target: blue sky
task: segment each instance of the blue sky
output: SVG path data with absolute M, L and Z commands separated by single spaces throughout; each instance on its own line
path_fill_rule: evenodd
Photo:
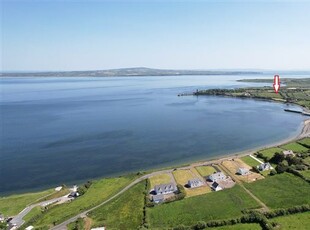
M 1 70 L 7 71 L 74 70 L 88 70 L 143 66 L 155 68 L 190 69 L 257 69 L 310 70 L 310 1 L 157 1 L 26 1 L 12 1 L 1 1 L 1 53 Z

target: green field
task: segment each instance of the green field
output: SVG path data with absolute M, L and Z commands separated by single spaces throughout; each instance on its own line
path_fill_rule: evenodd
M 211 166 L 198 166 L 197 168 L 196 166 L 196 170 L 200 173 L 199 174 L 204 177 L 210 175 L 215 172 L 217 171 Z
M 205 221 L 231 218 L 235 218 L 242 215 L 241 211 L 245 209 L 258 208 L 259 204 L 246 193 L 239 185 L 235 185 L 233 188 L 217 192 L 213 192 L 207 194 L 184 199 L 180 201 L 164 204 L 147 209 L 147 216 L 151 228 L 159 228 L 174 227 L 182 224 L 187 225 L 191 225 L 195 224 L 199 221 Z
M 260 225 L 259 224 L 255 224 L 254 223 L 250 224 L 240 224 L 224 226 L 220 227 L 211 228 L 209 229 L 216 230 L 260 230 L 262 229 Z
M 299 171 L 303 176 L 309 179 L 310 179 L 310 170 L 307 170 L 303 171 Z
M 136 229 L 142 224 L 143 214 L 144 201 L 145 181 L 143 181 L 131 188 L 120 196 L 107 204 L 91 212 L 89 216 L 93 221 L 95 226 L 106 226 L 107 229 Z
M 170 183 L 171 182 L 171 178 L 170 174 L 166 173 L 161 173 L 163 174 L 158 174 L 149 178 L 150 182 L 150 187 L 153 188 L 154 188 L 155 185 L 164 184 Z
M 309 150 L 307 148 L 295 142 L 292 143 L 290 143 L 285 145 L 279 146 L 282 148 L 288 150 L 293 150 L 291 151 L 299 153 L 306 152 Z
M 42 227 L 51 226 L 53 223 L 58 224 L 69 218 L 102 202 L 110 197 L 119 191 L 124 187 L 130 183 L 136 176 L 131 176 L 112 178 L 103 179 L 93 182 L 92 186 L 88 189 L 87 193 L 73 201 L 69 203 L 58 205 L 52 208 L 46 212 L 37 219 L 35 223 L 31 223 L 36 227 Z
M 286 208 L 298 205 L 306 204 L 310 204 L 310 198 L 309 193 L 310 189 L 310 185 L 306 182 L 300 178 L 291 174 L 284 173 L 268 177 L 263 180 L 256 181 L 255 183 L 248 184 L 244 184 L 248 189 L 270 208 Z
M 41 208 L 40 206 L 37 206 L 33 208 L 24 218 L 25 222 L 29 221 L 30 219 L 42 213 Z
M 260 163 L 251 157 L 250 156 L 246 156 L 244 157 L 239 158 L 243 161 L 243 162 L 252 167 L 256 167 L 256 166 L 260 165 Z
M 305 138 L 303 139 L 298 141 L 298 143 L 308 146 L 310 149 L 310 138 Z
M 291 215 L 281 217 L 277 217 L 272 219 L 270 219 L 270 221 L 278 223 L 280 228 L 278 228 L 276 229 L 285 230 L 293 229 L 298 230 L 305 230 L 309 229 L 310 223 L 310 212 L 304 212 L 306 213 L 302 213 Z
M 272 147 L 274 148 L 270 148 L 258 151 L 261 153 L 266 157 L 272 158 L 273 156 L 276 152 L 280 153 L 283 152 L 283 149 L 276 147 Z
M 2 213 L 7 216 L 10 216 L 18 214 L 21 211 L 29 204 L 37 202 L 39 199 L 54 193 L 54 189 L 50 189 L 45 191 L 33 193 L 27 193 L 19 195 L 14 195 L 6 197 L 1 197 L 0 200 L 0 213 Z

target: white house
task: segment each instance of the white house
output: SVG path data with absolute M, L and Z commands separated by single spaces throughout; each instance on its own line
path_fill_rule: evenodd
M 169 194 L 175 192 L 177 189 L 175 185 L 176 184 L 170 183 L 166 184 L 164 184 L 156 185 L 154 188 L 154 189 L 156 193 L 156 195 L 161 194 Z
M 249 169 L 245 168 L 238 168 L 237 173 L 237 174 L 241 175 L 245 175 L 249 174 L 250 170 L 249 172 Z
M 212 174 L 207 177 L 207 179 L 213 182 L 220 181 L 220 180 L 224 180 L 226 179 L 226 175 L 224 173 L 220 172 L 216 172 Z
M 213 182 L 215 183 L 212 183 L 212 189 L 215 191 L 219 191 L 224 189 L 221 187 L 220 186 L 217 182 Z
M 260 171 L 264 171 L 272 169 L 272 165 L 271 167 L 270 163 L 266 162 L 268 163 L 263 163 L 258 166 L 258 170 Z
M 196 179 L 192 179 L 188 181 L 188 186 L 190 186 L 192 188 L 199 187 L 203 185 L 203 182 L 198 178 L 194 178 Z

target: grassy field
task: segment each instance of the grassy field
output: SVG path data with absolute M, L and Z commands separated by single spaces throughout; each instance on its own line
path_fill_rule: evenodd
M 254 183 L 250 184 L 244 184 L 248 189 L 270 208 L 286 208 L 298 205 L 306 204 L 310 204 L 310 195 L 309 197 L 310 185 L 300 178 L 291 174 L 283 173 L 284 174 L 279 174 L 265 178 L 264 180 L 260 180 Z
M 154 188 L 155 185 L 170 183 L 171 181 L 171 176 L 169 174 L 165 173 L 161 174 L 160 174 L 150 177 L 150 184 L 151 188 Z
M 10 216 L 18 214 L 21 211 L 28 205 L 36 202 L 41 198 L 49 195 L 55 192 L 54 189 L 50 189 L 45 191 L 33 193 L 27 193 L 19 195 L 14 195 L 6 197 L 1 197 L 0 200 L 0 213 L 2 213 L 7 216 Z
M 281 217 L 277 217 L 270 220 L 277 223 L 278 223 L 280 228 L 277 229 L 284 230 L 294 229 L 297 230 L 305 230 L 309 229 L 310 223 L 310 212 L 304 212 L 306 213 L 302 213 L 291 215 Z
M 117 198 L 113 200 L 107 204 L 91 212 L 89 216 L 93 220 L 94 226 L 106 226 L 107 229 L 136 229 L 142 224 L 143 214 L 144 201 L 145 181 L 143 181 L 130 189 Z
M 29 221 L 29 220 L 35 216 L 36 216 L 42 213 L 41 211 L 41 207 L 37 207 L 39 206 L 35 207 L 24 217 L 25 222 Z
M 209 229 L 216 230 L 260 230 L 262 229 L 260 225 L 259 224 L 255 224 L 254 223 L 250 224 L 240 224 L 224 226 L 220 227 L 211 228 Z
M 279 146 L 282 148 L 288 150 L 293 150 L 291 151 L 299 153 L 306 152 L 309 150 L 307 148 L 295 142 L 292 143 L 290 143 L 285 145 Z
M 310 170 L 306 170 L 304 171 L 300 171 L 301 174 L 307 178 L 309 178 L 310 180 Z
M 310 149 L 310 138 L 305 138 L 303 139 L 298 141 L 298 143 L 308 146 Z
M 259 206 L 256 201 L 249 196 L 240 186 L 236 185 L 233 188 L 217 192 L 213 192 L 206 195 L 202 195 L 184 199 L 180 201 L 164 204 L 147 209 L 147 216 L 150 224 L 150 228 L 164 228 L 177 226 L 181 224 L 188 225 L 192 225 L 200 221 L 205 221 L 223 219 L 234 218 L 242 215 L 241 211 L 245 209 L 254 208 L 258 208 Z
M 204 177 L 209 175 L 217 171 L 211 166 L 198 166 L 197 168 L 196 166 L 196 170 L 200 173 L 199 174 Z
M 283 152 L 283 149 L 276 147 L 272 147 L 274 148 L 270 148 L 258 151 L 261 153 L 266 157 L 272 158 L 273 156 L 276 152 L 280 153 Z
M 68 230 L 83 230 L 85 229 L 84 224 L 85 226 L 84 219 L 80 218 L 77 219 L 77 220 L 69 224 L 67 227 Z
M 252 167 L 255 167 L 259 165 L 260 163 L 252 158 L 253 157 L 247 156 L 242 157 L 240 158 L 243 162 Z
M 182 185 L 183 186 L 184 186 L 189 182 L 187 181 L 195 178 L 195 177 L 192 172 L 188 169 L 186 170 L 177 170 L 173 171 L 173 175 L 177 183 Z
M 93 182 L 92 186 L 88 189 L 87 193 L 73 201 L 69 203 L 58 205 L 52 208 L 39 217 L 36 222 L 32 224 L 36 227 L 42 227 L 51 226 L 54 222 L 54 224 L 58 224 L 67 219 L 81 212 L 102 202 L 107 199 L 127 185 L 132 181 L 133 181 L 136 176 L 131 175 L 125 177 L 111 178 L 103 179 Z

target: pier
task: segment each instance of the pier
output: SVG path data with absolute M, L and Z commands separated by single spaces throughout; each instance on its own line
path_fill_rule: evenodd
M 310 113 L 302 111 L 291 109 L 284 109 L 284 111 L 289 112 L 297 113 L 302 115 L 309 116 L 310 116 Z

